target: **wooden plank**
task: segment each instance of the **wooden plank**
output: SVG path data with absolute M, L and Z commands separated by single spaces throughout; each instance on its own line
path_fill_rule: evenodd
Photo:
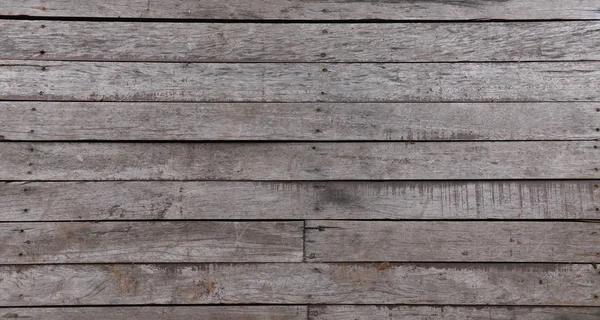
M 0 102 L 0 136 L 5 140 L 52 141 L 71 140 L 109 140 L 113 141 L 148 140 L 160 141 L 175 140 L 329 140 L 402 140 L 419 141 L 436 140 L 590 140 L 600 138 L 600 120 L 599 103 L 580 102 L 560 103 L 407 103 L 396 104 L 376 103 L 199 103 L 133 103 L 61 102 Z
M 432 219 L 598 219 L 600 215 L 597 210 L 600 202 L 600 190 L 598 180 L 560 181 L 526 181 L 461 181 L 317 182 L 237 182 L 221 181 L 199 182 L 27 182 L 0 183 L 0 221 L 66 221 L 109 220 L 246 219 Z
M 115 307 L 80 307 L 42 308 L 6 308 L 0 309 L 0 318 L 13 319 L 46 320 L 84 320 L 88 319 L 105 320 L 158 319 L 180 320 L 195 319 L 233 320 L 241 319 L 256 320 L 306 320 L 307 306 L 187 306 L 167 307 L 155 306 L 133 307 Z
M 216 102 L 462 102 L 545 101 L 600 101 L 600 62 L 506 63 L 444 63 L 440 64 L 422 63 L 399 64 L 359 63 L 354 64 L 334 63 L 315 64 L 275 63 L 167 63 L 31 61 L 5 60 L 0 62 L 0 100 L 107 101 L 179 101 Z
M 1 264 L 74 263 L 113 263 L 164 262 L 175 263 L 198 262 L 301 262 L 303 257 L 303 222 L 235 222 L 189 221 L 187 222 L 110 222 L 100 223 L 78 222 L 43 223 L 16 223 L 0 224 L 0 240 L 3 244 L 3 249 L 0 253 Z
M 523 305 L 600 306 L 600 277 L 597 269 L 590 264 L 581 265 L 535 264 L 393 264 L 386 269 L 377 264 L 345 264 L 272 263 L 268 264 L 207 264 L 185 265 L 172 264 L 154 265 L 57 265 L 0 266 L 4 281 L 0 282 L 0 302 L 5 306 L 61 305 L 194 304 L 383 304 Z
M 404 221 L 400 222 L 382 221 L 352 221 L 308 220 L 306 224 L 305 249 L 307 261 L 317 262 L 378 261 L 484 262 L 600 262 L 600 223 L 582 222 L 507 222 L 477 222 Z
M 437 142 L 401 143 L 387 142 L 361 143 L 169 143 L 32 143 L 4 142 L 0 151 L 0 180 L 362 180 L 523 179 L 599 179 L 600 159 L 596 141 L 570 141 L 566 142 Z
M 600 24 L 596 21 L 479 23 L 422 23 L 370 24 L 362 23 L 342 24 L 320 23 L 302 24 L 250 23 L 162 23 L 1 20 L 0 24 L 2 49 L 0 59 L 73 60 L 96 61 L 170 61 L 203 62 L 376 62 L 539 61 L 600 60 L 600 41 L 598 35 Z
M 9 0 L 0 0 L 0 15 L 23 15 L 47 17 L 93 17 L 116 18 L 157 18 L 180 19 L 238 19 L 251 20 L 274 19 L 300 19 L 341 20 L 354 19 L 431 20 L 513 19 L 600 19 L 600 9 L 596 0 L 539 0 L 521 1 L 517 0 L 495 1 L 478 0 L 468 1 L 430 1 L 426 0 L 406 1 L 333 1 L 311 0 L 225 0 L 171 0 L 168 5 L 156 1 L 140 0 L 118 0 L 107 3 L 92 4 L 81 0 L 56 0 L 49 2 L 42 0 L 24 0 L 17 2 Z
M 348 319 L 359 320 L 384 319 L 423 320 L 482 320 L 486 319 L 503 320 L 597 320 L 600 316 L 600 308 L 590 307 L 492 307 L 417 306 L 389 306 L 311 305 L 309 309 L 309 320 L 344 320 Z

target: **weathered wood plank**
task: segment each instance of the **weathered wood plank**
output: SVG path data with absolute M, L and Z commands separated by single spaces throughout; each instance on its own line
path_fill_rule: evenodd
M 600 23 L 593 21 L 487 23 L 455 23 L 341 24 L 319 24 L 172 23 L 99 22 L 1 20 L 0 24 L 2 49 L 0 59 L 116 61 L 255 62 L 376 62 L 542 61 L 600 60 L 600 41 L 598 35 Z
M 209 102 L 447 102 L 519 101 L 600 101 L 600 62 L 506 63 L 420 63 L 398 64 L 362 63 L 351 64 L 337 63 L 314 64 L 276 63 L 174 63 L 86 62 L 30 61 L 6 60 L 0 62 L 0 99 L 7 100 L 116 101 L 186 101 Z
M 600 318 L 600 308 L 592 307 L 488 307 L 420 306 L 383 306 L 311 305 L 309 309 L 309 320 L 345 320 L 349 319 L 358 320 L 385 319 L 422 320 L 526 320 L 596 320 Z
M 0 151 L 0 180 L 363 180 L 524 179 L 595 179 L 599 178 L 600 159 L 596 141 L 542 142 L 426 142 L 410 143 L 400 142 L 344 143 L 90 143 L 4 142 Z
M 399 261 L 494 262 L 600 262 L 600 223 L 580 222 L 488 222 L 464 221 L 456 222 L 424 221 L 352 221 L 308 220 L 306 224 L 305 249 L 307 261 L 320 262 L 373 261 Z
M 414 182 L 410 181 L 366 182 L 227 182 L 220 181 L 202 182 L 28 182 L 0 183 L 0 221 L 46 221 L 203 219 L 400 219 L 599 219 L 600 190 L 598 181 L 524 181 L 438 181 Z
M 13 319 L 44 320 L 85 320 L 89 319 L 104 320 L 158 319 L 179 320 L 198 319 L 231 320 L 245 319 L 252 320 L 305 320 L 307 316 L 307 306 L 179 306 L 175 307 L 145 306 L 143 307 L 72 307 L 50 308 L 6 308 L 0 309 L 0 318 Z
M 171 0 L 168 5 L 158 1 L 138 0 L 120 0 L 91 4 L 87 1 L 77 0 L 56 0 L 49 2 L 42 0 L 24 0 L 20 1 L 0 0 L 0 15 L 24 15 L 48 17 L 93 17 L 116 18 L 158 18 L 181 19 L 246 19 L 250 20 L 273 19 L 310 19 L 333 20 L 344 19 L 442 20 L 503 19 L 600 19 L 600 5 L 594 0 L 540 0 L 520 1 L 516 0 L 496 1 L 477 0 L 469 1 L 430 1 L 426 0 L 404 1 L 333 1 L 311 0 L 225 0 Z
M 393 264 L 384 269 L 378 264 L 344 264 L 274 263 L 270 264 L 124 265 L 59 265 L 1 266 L 0 301 L 4 306 L 61 305 L 152 304 L 262 304 L 410 304 L 529 305 L 600 306 L 600 274 L 592 265 L 520 264 Z
M 44 223 L 18 223 L 0 224 L 0 241 L 3 247 L 0 251 L 0 263 L 5 264 L 68 263 L 118 263 L 159 262 L 163 263 L 210 262 L 301 262 L 303 257 L 303 222 L 235 222 L 189 221 L 187 222 L 112 222 L 98 223 L 76 222 Z
M 590 140 L 600 138 L 600 114 L 597 110 L 600 104 L 587 102 L 553 103 L 407 103 L 400 104 L 372 103 L 313 103 L 307 104 L 291 103 L 145 103 L 52 102 L 0 102 L 0 138 L 7 140 L 52 141 L 69 140 L 159 140 L 337 140 L 402 140 L 419 141 L 436 140 Z

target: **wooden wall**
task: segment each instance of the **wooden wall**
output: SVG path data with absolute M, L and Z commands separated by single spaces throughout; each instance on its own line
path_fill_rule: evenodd
M 577 320 L 600 320 L 600 76 L 600 2 L 596 0 L 465 1 L 193 0 L 116 0 L 105 2 L 74 0 L 0 0 L 0 319 L 219 319 L 238 319 Z

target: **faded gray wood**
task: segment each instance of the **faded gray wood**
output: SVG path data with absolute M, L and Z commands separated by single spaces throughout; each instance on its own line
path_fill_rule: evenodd
M 599 219 L 600 190 L 598 181 L 526 181 L 482 181 L 464 182 L 460 181 L 404 182 L 228 182 L 216 181 L 202 182 L 28 182 L 0 183 L 0 221 L 74 221 L 96 220 L 215 219 L 449 219 Z
M 297 103 L 159 103 L 38 102 L 0 102 L 0 139 L 37 141 L 52 140 L 156 140 L 337 140 L 413 140 L 579 140 L 600 138 L 600 115 L 598 103 L 408 103 L 399 104 L 347 103 L 343 104 L 321 103 L 301 104 Z
M 103 320 L 140 320 L 157 319 L 180 320 L 199 319 L 232 320 L 244 319 L 253 320 L 306 320 L 307 306 L 183 306 L 173 307 L 145 306 L 143 307 L 72 307 L 50 308 L 6 308 L 0 309 L 0 318 L 13 319 L 44 320 L 86 320 L 90 319 Z
M 600 159 L 596 141 L 542 142 L 524 142 L 419 142 L 415 143 L 395 142 L 349 143 L 97 143 L 54 143 L 34 142 L 30 143 L 4 142 L 0 151 L 0 180 L 362 180 L 521 179 L 600 179 Z
M 345 19 L 439 20 L 506 19 L 600 19 L 600 7 L 596 0 L 539 0 L 521 1 L 517 0 L 495 1 L 478 0 L 468 1 L 431 1 L 425 0 L 403 1 L 333 1 L 311 0 L 201 0 L 173 0 L 166 4 L 160 1 L 146 0 L 120 0 L 91 4 L 87 1 L 77 0 L 55 0 L 50 2 L 42 0 L 22 0 L 17 2 L 10 0 L 0 0 L 0 15 L 26 15 L 48 17 L 95 17 L 118 18 L 160 18 L 183 19 L 246 19 L 250 20 L 273 19 L 313 19 L 330 20 Z
M 254 304 L 258 303 L 281 304 L 414 304 L 523 305 L 600 306 L 600 274 L 591 264 L 570 265 L 543 264 L 393 264 L 384 268 L 379 264 L 345 264 L 273 263 L 269 264 L 123 265 L 53 265 L 1 266 L 0 303 L 5 306 L 58 305 L 155 304 Z
M 379 261 L 421 261 L 436 262 L 441 261 L 454 262 L 458 261 L 477 262 L 600 262 L 600 222 L 528 222 L 524 221 L 512 222 L 487 222 L 465 221 L 446 222 L 434 221 L 350 221 L 308 220 L 306 224 L 305 249 L 307 261 L 318 262 Z
M 0 251 L 0 263 L 5 264 L 70 263 L 104 263 L 167 262 L 171 263 L 198 262 L 301 262 L 303 257 L 303 222 L 229 222 L 189 221 L 187 222 L 109 222 L 99 223 L 77 222 L 41 223 L 18 223 L 0 224 L 0 241 L 3 247 Z
M 0 59 L 81 60 L 94 61 L 121 61 L 250 62 L 369 62 L 485 61 L 545 61 L 600 60 L 600 23 L 592 21 L 480 23 L 366 24 L 289 24 L 170 23 L 102 22 L 1 20 L 0 24 L 2 49 Z
M 333 63 L 318 64 L 310 63 L 297 64 L 281 63 L 149 63 L 26 61 L 6 60 L 0 62 L 0 99 L 9 100 L 113 101 L 187 101 L 212 102 L 405 102 L 560 101 L 600 101 L 600 62 L 506 63 L 421 63 L 397 64 L 359 63 L 355 64 Z
M 594 307 L 587 307 L 583 308 L 573 307 L 480 307 L 428 306 L 387 306 L 311 305 L 309 309 L 309 320 L 370 320 L 374 319 L 389 320 L 393 319 L 414 320 L 530 320 L 596 320 L 600 318 L 600 308 Z

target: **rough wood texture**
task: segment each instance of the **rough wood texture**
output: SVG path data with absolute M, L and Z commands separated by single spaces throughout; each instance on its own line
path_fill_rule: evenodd
M 587 102 L 575 103 L 408 103 L 397 104 L 373 103 L 207 103 L 154 103 L 44 102 L 0 102 L 0 136 L 5 140 L 27 140 L 32 141 L 55 140 L 153 140 L 157 141 L 178 140 L 353 140 L 408 140 L 412 141 L 441 140 L 579 140 L 600 138 L 600 114 L 597 110 L 600 104 Z
M 80 60 L 95 61 L 119 61 L 252 62 L 359 62 L 524 61 L 600 60 L 600 23 L 595 21 L 491 23 L 355 24 L 299 24 L 155 23 L 113 22 L 39 21 L 1 20 L 0 24 L 2 49 L 0 59 Z
M 42 0 L 24 0 L 16 2 L 12 0 L 0 0 L 0 15 L 24 15 L 48 17 L 95 17 L 118 18 L 158 18 L 181 19 L 238 19 L 251 20 L 274 19 L 298 20 L 307 19 L 332 20 L 380 19 L 403 20 L 461 20 L 484 19 L 600 19 L 600 6 L 596 0 L 535 0 L 525 1 L 513 0 L 491 1 L 482 0 L 452 1 L 413 0 L 409 1 L 368 1 L 278 0 L 201 0 L 172 0 L 167 4 L 154 0 L 120 0 L 90 4 L 87 0 L 55 0 L 50 2 Z
M 186 306 L 170 307 L 146 306 L 144 307 L 84 307 L 74 308 L 70 307 L 52 308 L 6 308 L 0 309 L 0 318 L 5 319 L 52 320 L 86 320 L 90 319 L 101 320 L 146 320 L 150 319 L 177 320 L 202 319 L 223 320 L 237 320 L 241 319 L 256 320 L 306 320 L 307 306 Z
M 528 320 L 596 320 L 600 318 L 600 308 L 592 307 L 581 308 L 573 307 L 546 307 L 542 308 L 536 307 L 461 307 L 445 306 L 439 307 L 433 306 L 337 306 L 314 305 L 309 307 L 309 320 L 370 320 L 374 319 L 389 320 L 395 319 L 412 320 Z
M 0 221 L 142 220 L 163 219 L 339 219 L 575 219 L 599 219 L 600 215 L 596 209 L 600 203 L 599 181 L 484 181 L 464 182 L 458 181 L 404 182 L 232 182 L 211 181 L 207 182 L 28 182 L 0 183 Z
M 0 62 L 0 100 L 118 101 L 188 101 L 211 102 L 404 102 L 563 101 L 600 101 L 600 62 L 508 63 L 446 63 L 436 64 L 426 63 L 392 64 L 364 63 L 351 64 L 335 63 L 316 64 L 256 63 L 148 63 L 21 61 L 8 60 Z
M 301 262 L 303 257 L 303 222 L 231 222 L 189 221 L 187 222 L 113 222 L 97 223 L 75 222 L 47 223 L 20 223 L 0 224 L 0 242 L 4 244 L 0 250 L 0 260 L 2 264 L 67 263 L 98 263 L 159 262 L 163 263 L 204 262 Z
M 396 142 L 350 143 L 91 143 L 32 143 L 4 142 L 0 151 L 0 180 L 360 180 L 523 179 L 599 179 L 600 159 L 596 141 L 570 141 L 566 142 L 420 142 L 416 143 Z
M 473 222 L 405 221 L 401 222 L 381 221 L 348 221 L 310 220 L 306 223 L 305 253 L 308 261 L 319 262 L 374 261 L 422 261 L 435 262 L 439 261 L 498 262 L 600 262 L 600 220 L 596 223 L 586 222 Z
M 379 264 L 350 264 L 274 263 L 270 264 L 126 265 L 65 265 L 1 266 L 0 271 L 4 278 L 0 285 L 0 303 L 5 306 L 56 305 L 156 304 L 257 304 L 261 303 L 280 304 L 412 304 L 527 305 L 600 306 L 600 273 L 593 265 L 521 264 L 451 264 L 394 264 L 383 267 Z

